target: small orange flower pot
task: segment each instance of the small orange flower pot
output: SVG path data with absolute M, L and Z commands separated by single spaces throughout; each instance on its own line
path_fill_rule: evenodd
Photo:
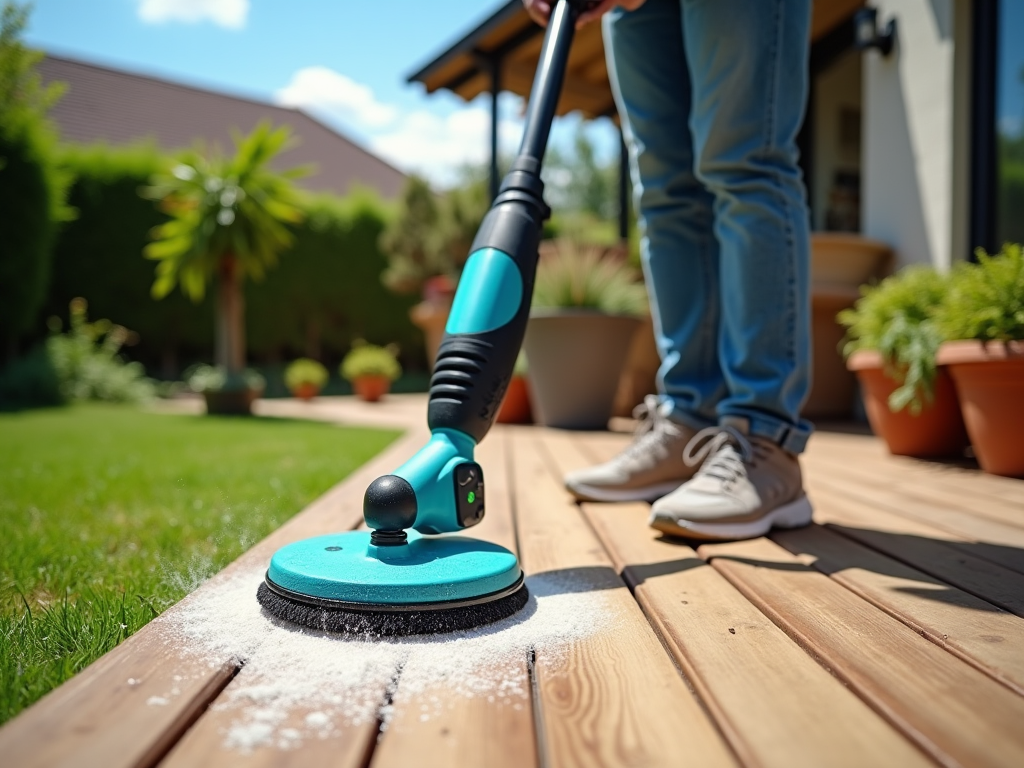
M 962 407 L 964 420 L 978 461 L 982 469 L 993 474 L 1024 478 L 1024 341 L 995 342 L 955 341 L 942 344 L 937 361 L 948 368 L 955 384 Z
M 352 385 L 355 392 L 361 399 L 367 402 L 377 402 L 389 391 L 391 382 L 388 377 L 380 375 L 369 375 L 365 376 L 360 376 L 352 380 Z
M 319 392 L 319 387 L 311 383 L 302 383 L 292 390 L 294 396 L 303 401 L 309 401 L 316 397 Z
M 532 419 L 529 394 L 528 380 L 523 376 L 516 375 L 511 379 L 497 417 L 497 423 L 530 423 Z
M 847 362 L 848 368 L 856 373 L 860 382 L 866 412 L 873 431 L 883 439 L 892 454 L 924 458 L 932 458 L 961 456 L 968 444 L 968 437 L 952 380 L 946 371 L 940 367 L 935 383 L 934 398 L 930 404 L 925 404 L 919 415 L 912 415 L 908 407 L 895 413 L 890 410 L 887 399 L 900 385 L 885 374 L 881 354 L 870 350 L 861 350 L 851 355 Z

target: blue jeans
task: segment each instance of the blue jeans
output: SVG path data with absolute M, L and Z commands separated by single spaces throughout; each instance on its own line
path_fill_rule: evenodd
M 641 257 L 651 300 L 656 340 L 662 362 L 658 376 L 659 393 L 673 404 L 672 417 L 698 429 L 730 416 L 748 419 L 751 433 L 771 439 L 793 453 L 802 451 L 813 427 L 799 416 L 810 380 L 809 220 L 795 140 L 803 118 L 808 89 L 810 0 L 649 0 L 634 13 L 616 9 L 605 15 L 604 30 L 610 75 L 628 146 L 641 234 Z

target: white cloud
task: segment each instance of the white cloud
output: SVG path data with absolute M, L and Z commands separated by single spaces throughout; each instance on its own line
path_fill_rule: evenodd
M 374 135 L 369 142 L 372 150 L 405 171 L 420 173 L 439 186 L 449 186 L 457 181 L 460 168 L 469 165 L 479 165 L 490 161 L 490 108 L 476 103 L 443 117 L 423 109 L 404 115 L 393 130 Z M 518 120 L 503 116 L 499 120 L 498 138 L 500 151 L 506 155 L 515 149 L 520 138 L 522 127 Z M 500 112 L 507 114 L 509 105 L 503 96 Z M 507 101 L 520 102 L 516 96 Z
M 303 108 L 332 119 L 346 123 L 354 121 L 359 127 L 373 129 L 384 128 L 394 121 L 399 111 L 395 107 L 378 101 L 370 88 L 354 81 L 348 77 L 324 66 L 312 66 L 297 71 L 287 86 L 276 93 L 276 100 L 286 106 Z
M 146 23 L 162 23 L 170 21 L 176 21 L 188 23 L 196 23 L 209 20 L 220 26 L 232 29 L 240 29 L 245 26 L 250 5 L 249 0 L 141 0 L 139 7 L 139 17 Z

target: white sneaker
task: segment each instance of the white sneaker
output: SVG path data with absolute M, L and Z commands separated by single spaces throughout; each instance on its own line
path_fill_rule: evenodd
M 692 466 L 704 461 L 693 478 L 653 504 L 650 519 L 652 528 L 674 535 L 702 539 L 744 539 L 765 535 L 772 527 L 795 528 L 811 523 L 813 509 L 803 489 L 799 459 L 770 440 L 750 435 L 746 419 L 723 419 L 722 425 L 702 430 L 687 444 L 683 459 Z
M 643 404 L 634 409 L 634 416 L 640 420 L 634 440 L 622 453 L 606 463 L 566 474 L 565 487 L 580 500 L 617 502 L 628 501 L 653 501 L 673 491 L 695 474 L 697 467 L 684 463 L 683 450 L 696 434 L 696 430 L 668 419 L 671 403 L 659 404 L 657 396 L 648 395 Z

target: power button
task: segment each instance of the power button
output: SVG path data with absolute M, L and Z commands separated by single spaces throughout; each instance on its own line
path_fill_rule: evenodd
M 476 462 L 467 462 L 457 466 L 453 474 L 454 478 L 458 521 L 461 528 L 470 527 L 480 522 L 484 515 L 484 482 L 482 468 Z

